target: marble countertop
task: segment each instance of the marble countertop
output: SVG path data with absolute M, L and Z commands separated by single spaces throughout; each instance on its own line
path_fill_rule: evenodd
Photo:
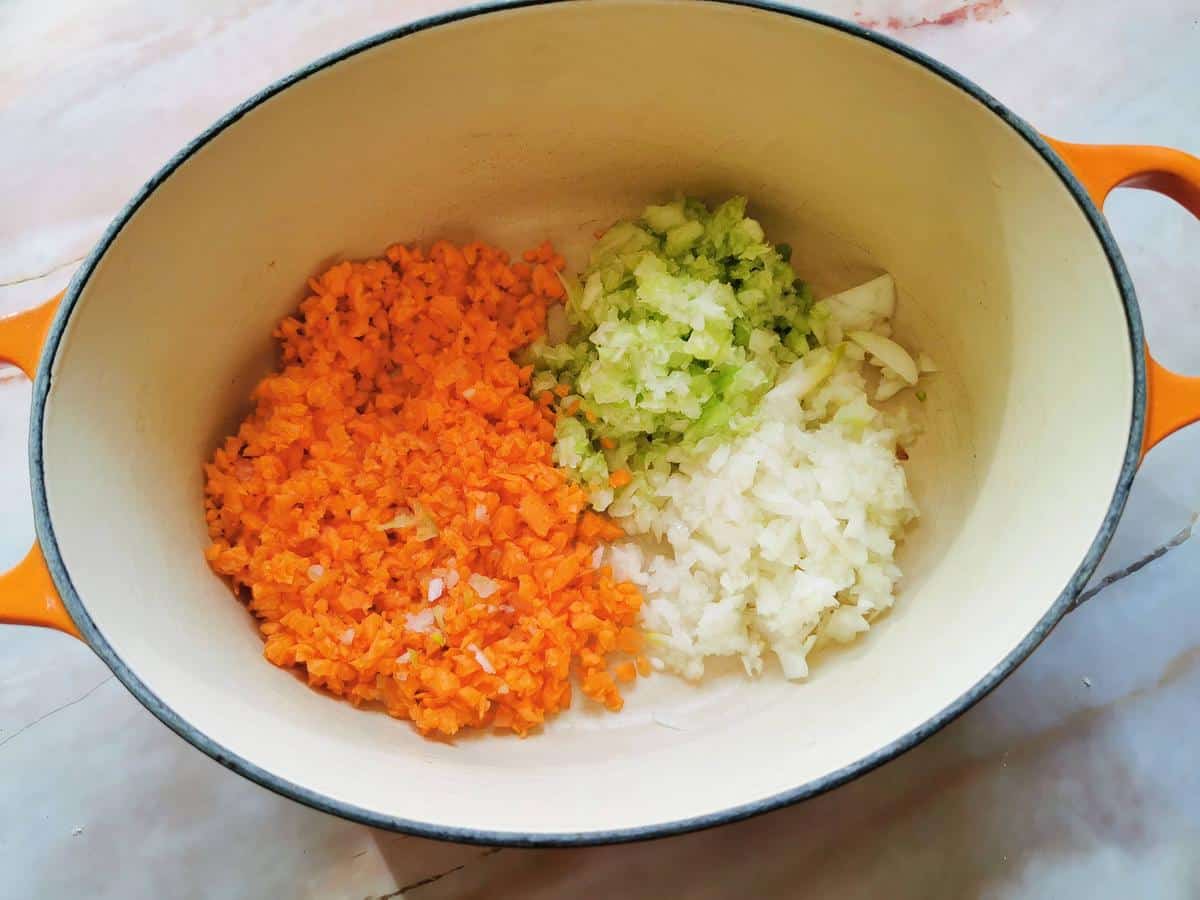
M 1030 660 L 980 704 L 911 753 L 832 794 L 736 825 L 646 844 L 571 850 L 488 850 L 378 832 L 295 805 L 228 772 L 174 736 L 131 697 L 85 646 L 55 632 L 0 627 L 0 854 L 8 897 L 255 897 L 324 898 L 786 896 L 923 898 L 1200 897 L 1200 777 L 1195 762 L 1200 733 L 1200 540 L 1188 539 L 1200 501 L 1200 427 L 1157 447 L 1139 473 L 1127 513 L 1093 583 L 1097 596 L 1068 616 Z M 123 201 L 175 150 L 239 100 L 309 60 L 361 37 L 451 5 L 447 1 L 113 0 L 6 0 L 0 17 L 0 315 L 17 311 L 57 292 Z M 1162 143 L 1200 153 L 1200 11 L 1193 0 L 1078 0 L 983 0 L 961 14 L 958 0 L 811 0 L 810 7 L 875 24 L 966 73 L 1039 127 L 1062 139 Z M 1116 194 L 1106 209 L 1136 282 L 1151 343 L 1160 361 L 1182 371 L 1200 374 L 1200 290 L 1196 289 L 1200 223 L 1159 196 L 1129 191 Z M 11 370 L 0 371 L 0 568 L 22 557 L 32 536 L 25 454 L 29 384 Z

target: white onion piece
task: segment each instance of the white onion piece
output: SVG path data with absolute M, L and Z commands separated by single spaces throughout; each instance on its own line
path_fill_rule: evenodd
M 916 383 L 919 375 L 916 363 L 904 348 L 892 340 L 869 331 L 852 331 L 847 334 L 848 338 L 860 346 L 885 366 L 893 371 L 911 385 Z
M 495 674 L 496 670 L 494 666 L 484 652 L 474 643 L 469 643 L 466 648 L 473 654 L 475 659 L 486 674 Z
M 407 630 L 419 633 L 427 633 L 431 631 L 435 621 L 435 616 L 433 608 L 426 608 L 417 613 L 405 615 L 405 626 Z
M 844 330 L 870 330 L 880 322 L 891 318 L 895 310 L 895 285 L 891 275 L 886 273 L 875 279 L 825 298 L 833 318 Z
M 891 398 L 908 386 L 906 382 L 898 378 L 889 378 L 883 377 L 880 381 L 878 385 L 874 396 L 877 401 L 884 401 Z M 891 370 L 885 370 L 889 375 Z
M 923 374 L 934 373 L 941 371 L 934 360 L 926 353 L 923 351 L 917 354 L 916 362 L 919 372 Z
M 832 612 L 826 625 L 826 634 L 834 640 L 840 643 L 846 643 L 852 641 L 855 635 L 869 630 L 869 625 L 859 609 L 853 606 L 840 606 Z
M 389 530 L 409 527 L 416 523 L 418 517 L 406 510 L 400 510 L 394 518 L 378 526 L 378 530 Z
M 792 365 L 779 383 L 764 396 L 762 408 L 768 413 L 785 411 L 788 406 L 797 402 L 832 374 L 842 355 L 841 349 L 818 348 L 806 354 L 803 358 Z
M 469 586 L 477 593 L 480 598 L 485 599 L 493 595 L 498 590 L 499 586 L 497 582 L 487 577 L 477 573 L 472 573 L 468 579 Z

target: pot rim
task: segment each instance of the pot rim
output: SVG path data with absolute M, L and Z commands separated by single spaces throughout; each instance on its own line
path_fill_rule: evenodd
M 226 768 L 278 794 L 321 811 L 373 827 L 429 838 L 474 844 L 525 847 L 581 846 L 630 842 L 685 833 L 735 822 L 816 796 L 871 771 L 926 740 L 992 691 L 1039 645 L 1070 608 L 1095 569 L 1114 532 L 1126 502 L 1138 464 L 1145 423 L 1147 395 L 1143 329 L 1133 284 L 1108 226 L 1082 184 L 1034 128 L 968 78 L 918 50 L 854 22 L 768 0 L 704 0 L 712 4 L 737 6 L 801 19 L 874 44 L 924 67 L 997 115 L 1034 149 L 1072 194 L 1104 250 L 1122 298 L 1128 328 L 1134 385 L 1132 417 L 1121 471 L 1102 524 L 1074 574 L 1037 624 L 1008 655 L 949 705 L 913 729 L 870 754 L 839 769 L 772 796 L 699 816 L 642 826 L 579 832 L 513 832 L 429 824 L 354 806 L 282 778 L 227 750 L 187 721 L 155 695 L 124 662 L 97 627 L 75 589 L 57 542 L 48 507 L 43 459 L 44 422 L 57 353 L 71 315 L 97 264 L 145 200 L 197 151 L 252 110 L 298 82 L 365 51 L 432 28 L 496 12 L 559 3 L 568 0 L 490 0 L 415 21 L 360 40 L 304 66 L 243 101 L 177 152 L 118 213 L 71 281 L 50 328 L 34 380 L 29 439 L 29 461 L 36 533 L 54 582 L 67 609 L 88 644 L 130 692 L 168 728 Z

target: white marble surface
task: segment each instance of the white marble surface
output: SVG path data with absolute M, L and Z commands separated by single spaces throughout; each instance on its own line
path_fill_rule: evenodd
M 642 845 L 562 851 L 484 850 L 374 832 L 283 800 L 227 772 L 175 737 L 132 699 L 84 646 L 62 635 L 13 627 L 0 629 L 0 854 L 5 896 L 43 898 L 306 897 L 717 897 L 721 896 L 1190 898 L 1200 896 L 1200 787 L 1195 760 L 1200 739 L 1200 614 L 1196 608 L 1200 541 L 1189 540 L 1109 587 L 1063 622 L 1030 661 L 980 704 L 915 751 L 851 785 L 806 804 L 726 828 Z M 368 34 L 449 5 L 447 1 L 125 0 L 6 0 L 0 17 L 0 315 L 17 310 L 56 292 L 121 203 L 177 148 L 243 97 L 310 59 Z M 1160 142 L 1200 153 L 1200 10 L 1194 1 L 1050 0 L 994 0 L 989 14 L 944 26 L 892 27 L 892 33 L 962 70 L 1048 133 L 1075 140 Z M 1196 288 L 1200 225 L 1161 197 L 1123 191 L 1107 209 L 1141 294 L 1148 335 L 1162 362 L 1200 374 L 1200 292 Z M 1199 428 L 1173 437 L 1149 457 L 1100 575 L 1133 565 L 1185 528 L 1200 505 Z M 17 561 L 32 535 L 24 451 L 29 385 L 0 371 L 0 567 Z M 873 21 L 934 19 L 962 5 L 956 0 L 813 0 L 824 11 Z

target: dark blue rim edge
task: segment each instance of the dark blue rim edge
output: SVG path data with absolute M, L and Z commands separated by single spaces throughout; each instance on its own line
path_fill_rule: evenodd
M 925 723 L 875 752 L 843 768 L 795 788 L 758 801 L 701 816 L 636 828 L 572 833 L 520 833 L 446 827 L 385 815 L 338 801 L 281 778 L 226 750 L 163 703 L 123 662 L 93 622 L 74 587 L 59 550 L 48 509 L 43 466 L 43 426 L 55 358 L 71 314 L 93 270 L 117 236 L 151 193 L 203 146 L 255 108 L 297 82 L 368 49 L 435 27 L 495 12 L 560 2 L 564 0 L 517 0 L 513 2 L 482 3 L 401 26 L 350 45 L 309 64 L 244 101 L 172 157 L 123 208 L 72 279 L 50 329 L 35 378 L 30 422 L 29 455 L 36 532 L 54 581 L 71 616 L 88 643 L 128 690 L 170 729 L 223 766 L 280 795 L 325 812 L 369 826 L 440 840 L 519 847 L 565 847 L 621 843 L 675 835 L 739 821 L 816 796 L 869 772 L 924 741 L 995 689 L 1045 638 L 1072 605 L 1096 567 L 1115 530 L 1139 463 L 1146 404 L 1146 380 L 1142 323 L 1133 285 L 1107 224 L 1074 174 L 1031 126 L 966 77 L 909 46 L 857 24 L 812 11 L 781 6 L 770 0 L 706 0 L 713 3 L 740 6 L 806 20 L 878 45 L 925 67 L 985 106 L 1012 127 L 1056 173 L 1077 202 L 1104 249 L 1123 300 L 1128 325 L 1134 382 L 1133 411 L 1123 465 L 1105 518 L 1081 564 L 1048 611 L 1021 643 L 969 690 Z

